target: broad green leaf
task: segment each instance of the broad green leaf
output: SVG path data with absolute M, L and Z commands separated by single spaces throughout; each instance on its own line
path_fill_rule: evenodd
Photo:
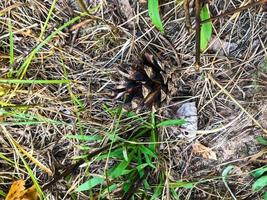
M 164 31 L 164 30 L 160 16 L 159 11 L 159 4 L 158 0 L 148 0 L 148 9 L 149 15 L 152 21 L 152 22 L 155 26 L 155 27 L 159 29 L 159 31 L 163 33 Z
M 266 172 L 267 172 L 267 166 L 263 166 L 265 167 L 262 167 L 252 171 L 251 175 L 255 177 L 256 178 L 260 177 L 262 175 Z
M 267 145 L 267 138 L 263 137 L 264 136 L 260 136 L 255 139 L 259 142 L 259 143 L 263 145 Z
M 99 177 L 95 177 L 91 179 L 80 185 L 75 191 L 79 192 L 89 190 L 98 185 L 103 183 L 106 180 L 103 178 Z
M 177 119 L 173 120 L 167 120 L 163 121 L 158 124 L 157 123 L 157 127 L 161 127 L 172 126 L 179 126 L 184 124 L 187 122 L 183 119 Z
M 190 182 L 182 181 L 178 181 L 174 183 L 170 183 L 170 187 L 179 188 L 184 188 L 189 189 L 193 188 L 196 184 L 198 182 Z
M 200 38 L 200 47 L 201 51 L 204 51 L 207 47 L 208 43 L 211 38 L 212 34 L 212 22 L 210 21 L 207 22 L 201 25 Z M 200 14 L 201 21 L 205 20 L 210 18 L 208 6 L 206 3 L 202 8 Z
M 254 191 L 258 191 L 262 189 L 266 186 L 267 186 L 267 175 L 263 176 L 256 180 L 256 181 L 252 186 L 252 190 Z
M 77 139 L 83 141 L 97 141 L 102 140 L 102 137 L 99 135 L 91 135 L 93 136 L 89 135 L 91 136 L 87 135 L 73 135 L 67 134 L 69 135 L 65 135 L 65 138 L 70 139 Z

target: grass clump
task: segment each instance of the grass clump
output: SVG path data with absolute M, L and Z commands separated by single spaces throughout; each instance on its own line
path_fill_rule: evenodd
M 81 142 L 83 147 L 87 147 L 85 142 L 96 142 L 101 140 L 100 144 L 106 143 L 108 147 L 98 154 L 89 157 L 92 158 L 83 165 L 88 167 L 88 170 L 93 167 L 95 162 L 104 163 L 105 168 L 104 171 L 94 170 L 95 169 L 89 171 L 97 171 L 97 173 L 89 173 L 88 178 L 85 178 L 84 182 L 75 189 L 76 192 L 94 191 L 91 194 L 91 198 L 96 196 L 102 198 L 108 196 L 111 198 L 119 197 L 123 199 L 130 199 L 134 196 L 143 199 L 156 199 L 161 196 L 165 179 L 165 173 L 162 159 L 159 153 L 158 128 L 165 126 L 176 125 L 180 125 L 185 122 L 182 120 L 169 120 L 158 122 L 154 112 L 150 113 L 148 120 L 131 112 L 127 112 L 120 108 L 112 109 L 105 107 L 107 112 L 114 118 L 114 128 L 106 132 L 105 136 L 101 137 L 98 135 L 93 136 L 77 135 L 68 135 L 67 138 L 77 139 Z M 88 158 L 87 154 L 81 155 L 75 159 Z M 121 123 L 122 121 L 128 125 L 124 126 Z M 88 150 L 88 148 L 81 148 L 84 150 Z

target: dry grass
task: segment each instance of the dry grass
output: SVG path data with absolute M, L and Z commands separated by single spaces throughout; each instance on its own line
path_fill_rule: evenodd
M 264 133 L 267 129 L 266 122 L 267 84 L 265 59 L 267 55 L 267 13 L 259 6 L 234 15 L 217 20 L 213 23 L 215 36 L 222 40 L 237 44 L 237 48 L 231 52 L 224 48 L 224 55 L 210 49 L 203 53 L 201 59 L 203 65 L 200 73 L 194 72 L 194 33 L 188 33 L 185 27 L 184 14 L 181 4 L 170 1 L 162 6 L 164 15 L 165 33 L 163 37 L 151 25 L 145 5 L 133 0 L 131 5 L 134 10 L 134 18 L 126 20 L 115 1 L 102 1 L 92 0 L 89 9 L 91 16 L 85 15 L 79 20 L 62 30 L 45 44 L 33 58 L 25 74 L 23 79 L 61 80 L 65 79 L 72 80 L 71 84 L 1 84 L 1 112 L 6 112 L 6 116 L 0 116 L 1 123 L 12 137 L 28 152 L 56 173 L 73 162 L 72 158 L 81 154 L 78 141 L 64 138 L 66 134 L 105 135 L 106 131 L 112 129 L 115 121 L 103 110 L 103 105 L 114 106 L 111 96 L 111 91 L 114 86 L 112 76 L 116 71 L 116 67 L 122 63 L 131 63 L 135 57 L 146 51 L 158 53 L 159 59 L 164 59 L 179 70 L 179 88 L 190 93 L 191 97 L 179 101 L 180 97 L 174 97 L 172 103 L 178 106 L 187 101 L 197 101 L 199 124 L 199 131 L 196 139 L 216 152 L 218 160 L 212 162 L 192 153 L 193 140 L 179 139 L 178 132 L 162 131 L 161 139 L 163 143 L 161 148 L 167 180 L 164 185 L 163 199 L 174 198 L 169 190 L 169 182 L 184 180 L 195 180 L 212 179 L 207 182 L 199 185 L 192 190 L 176 188 L 176 192 L 180 194 L 181 199 L 232 199 L 221 180 L 213 178 L 219 176 L 229 163 L 237 167 L 228 182 L 237 199 L 260 199 L 260 194 L 253 194 L 251 190 L 251 179 L 248 174 L 251 170 L 264 164 L 259 160 L 250 158 L 263 148 L 257 144 L 255 137 Z M 77 16 L 82 12 L 74 1 L 58 0 L 42 37 L 40 35 L 52 2 L 33 0 L 28 3 L 18 0 L 13 1 L 4 0 L 0 1 L 0 61 L 1 79 L 10 77 L 19 78 L 17 71 L 34 48 L 43 40 L 63 24 Z M 13 179 L 23 178 L 29 179 L 28 173 L 14 148 L 0 130 L 0 189 L 6 193 Z M 89 165 L 91 174 L 104 172 L 104 163 L 97 162 L 90 165 L 87 163 L 68 178 L 60 180 L 53 188 L 45 192 L 48 199 L 88 199 L 89 193 L 75 193 L 74 189 L 87 179 Z M 215 15 L 249 1 L 211 1 L 211 13 Z M 44 171 L 24 157 L 28 162 L 39 184 L 43 185 L 51 179 Z M 9 63 L 10 57 L 9 22 L 14 36 L 14 64 Z M 166 105 L 163 110 L 168 110 L 171 105 Z M 95 144 L 87 144 L 93 148 Z M 27 107 L 18 107 L 23 104 Z M 122 102 L 114 102 L 118 105 Z

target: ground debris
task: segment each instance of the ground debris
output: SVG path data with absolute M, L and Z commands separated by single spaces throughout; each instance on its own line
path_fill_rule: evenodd
M 203 145 L 199 142 L 198 141 L 192 145 L 193 149 L 193 153 L 198 154 L 199 154 L 204 158 L 206 159 L 217 160 L 217 157 L 215 152 L 210 148 Z

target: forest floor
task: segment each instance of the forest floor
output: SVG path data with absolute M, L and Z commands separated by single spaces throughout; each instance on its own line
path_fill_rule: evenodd
M 50 199 L 189 199 L 195 200 L 222 199 L 246 199 L 251 200 L 262 199 L 264 190 L 256 192 L 251 189 L 255 179 L 250 173 L 255 169 L 266 166 L 266 147 L 258 142 L 257 137 L 267 134 L 267 14 L 266 5 L 255 6 L 240 12 L 213 20 L 213 36 L 208 48 L 201 55 L 201 68 L 199 72 L 195 72 L 195 31 L 189 32 L 185 26 L 185 14 L 182 1 L 165 1 L 160 7 L 164 28 L 163 35 L 154 27 L 148 14 L 146 0 L 119 1 L 107 0 L 87 0 L 88 7 L 86 13 L 82 1 L 66 0 L 45 1 L 1 0 L 0 5 L 0 144 L 0 196 L 4 198 L 14 180 L 22 179 L 26 180 L 26 186 L 35 185 L 43 198 Z M 148 112 L 136 114 L 138 120 L 119 108 L 124 104 L 122 99 L 114 100 L 112 96 L 115 85 L 114 77 L 117 73 L 117 66 L 130 65 L 146 52 L 156 55 L 158 60 L 178 70 L 178 74 L 175 78 L 181 90 L 186 92 L 186 96 L 172 96 L 170 102 L 152 113 Z M 156 128 L 157 141 L 143 137 L 132 140 L 127 135 L 129 126 L 131 131 L 145 126 L 146 122 L 138 123 L 143 120 L 157 120 L 176 119 L 176 111 L 188 102 L 196 106 L 198 119 L 196 132 L 189 136 L 184 134 L 179 126 Z M 250 3 L 250 0 L 211 0 L 209 4 L 210 14 L 214 16 Z M 108 145 L 107 152 L 94 155 L 90 160 L 87 153 Z M 58 174 L 80 160 L 80 164 L 64 177 Z M 141 178 L 133 178 L 132 172 L 136 167 Z M 45 184 L 58 177 L 59 180 L 46 188 Z M 142 149 L 144 156 L 135 153 L 134 149 Z M 81 189 L 81 185 L 91 178 L 85 189 Z M 190 11 L 194 27 L 194 11 L 191 7 Z M 157 147 L 155 153 L 151 151 L 153 144 Z M 44 164 L 43 169 L 33 158 Z

